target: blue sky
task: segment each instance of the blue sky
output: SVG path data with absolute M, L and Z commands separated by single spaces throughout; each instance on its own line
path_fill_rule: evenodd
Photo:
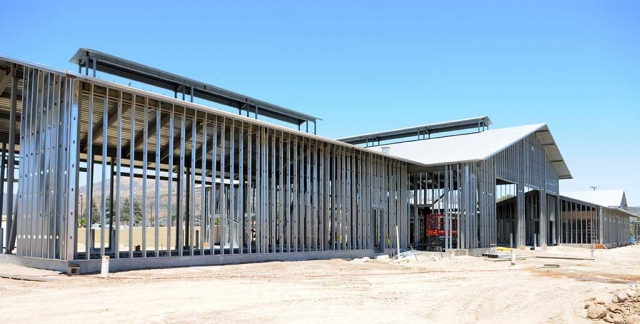
M 62 5 L 47 1 L 10 1 L 4 5 L 0 28 L 5 31 L 0 53 L 57 67 L 77 70 L 67 61 L 79 47 L 93 48 L 198 79 L 322 118 L 317 130 L 321 136 L 335 137 L 488 114 L 496 127 L 544 122 L 548 123 L 575 178 L 561 183 L 562 190 L 588 190 L 592 184 L 601 189 L 624 188 L 631 205 L 640 205 L 640 127 L 640 1 L 538 1 L 525 3 L 517 1 L 443 1 L 438 3 L 423 1 L 325 1 L 313 3 L 306 1 L 226 1 L 203 1 L 177 6 L 175 1 L 111 1 L 107 2 L 67 1 Z

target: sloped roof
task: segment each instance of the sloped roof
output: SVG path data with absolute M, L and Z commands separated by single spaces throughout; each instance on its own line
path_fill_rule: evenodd
M 234 120 L 238 120 L 247 123 L 271 128 L 280 131 L 297 135 L 303 137 L 321 141 L 328 143 L 362 151 L 367 151 L 365 148 L 317 135 L 308 133 L 265 121 L 243 116 L 238 114 L 215 108 L 170 97 L 163 94 L 157 93 L 142 89 L 109 81 L 67 70 L 57 68 L 53 68 L 46 65 L 40 64 L 5 56 L 0 54 L 0 63 L 13 63 L 39 69 L 56 74 L 63 75 L 83 81 L 88 82 L 109 88 L 131 92 L 153 99 L 182 106 L 201 111 L 208 112 Z M 427 166 L 415 161 L 401 157 L 391 157 L 407 163 L 411 167 L 422 168 Z M 0 112 L 4 110 L 8 111 L 7 105 L 3 105 L 0 99 Z M 383 155 L 379 151 L 374 154 Z
M 622 208 L 622 209 L 626 208 L 626 199 L 624 190 L 618 189 L 620 190 L 593 190 L 585 191 L 563 192 L 560 194 L 563 196 L 582 201 L 594 204 L 605 207 Z
M 383 147 L 388 147 L 390 155 L 398 156 L 432 166 L 481 161 L 487 159 L 514 144 L 532 133 L 536 133 L 558 174 L 560 179 L 571 179 L 572 176 L 547 126 L 545 123 L 487 130 L 483 132 L 399 143 L 379 146 L 368 148 L 375 151 L 382 151 Z

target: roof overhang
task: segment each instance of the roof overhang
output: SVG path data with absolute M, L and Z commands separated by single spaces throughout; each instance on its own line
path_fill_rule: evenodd
M 93 68 L 94 64 L 96 70 L 172 91 L 179 92 L 186 91 L 188 95 L 192 90 L 195 97 L 242 110 L 254 112 L 267 117 L 298 125 L 309 121 L 315 123 L 321 119 L 241 94 L 205 83 L 122 58 L 92 49 L 80 48 L 71 59 L 70 62 L 85 67 Z
M 535 132 L 540 140 L 541 144 L 552 164 L 556 170 L 560 179 L 573 179 L 572 175 L 562 155 L 558 146 L 549 129 L 546 124 Z
M 300 131 L 283 126 L 221 110 L 195 103 L 184 101 L 158 93 L 145 90 L 85 75 L 71 71 L 62 69 L 54 68 L 44 65 L 4 56 L 0 55 L 0 66 L 9 65 L 26 66 L 61 75 L 85 82 L 89 82 L 106 88 L 129 92 L 152 99 L 177 105 L 186 107 L 196 110 L 210 113 L 230 119 L 265 127 L 275 130 L 296 135 L 310 139 L 332 144 L 345 148 L 387 157 L 399 161 L 406 163 L 410 172 L 422 170 L 428 166 L 419 162 L 405 158 L 377 152 L 373 152 L 365 148 L 353 145 L 332 139 Z M 4 105 L 0 99 L 0 121 L 10 116 L 3 111 L 8 111 L 8 105 Z M 20 140 L 20 136 L 16 133 L 16 145 L 19 145 Z M 4 134 L 0 132 L 0 140 Z
M 461 163 L 472 163 L 486 160 L 501 152 L 530 135 L 534 134 L 538 137 L 545 152 L 550 160 L 560 179 L 572 179 L 572 176 L 564 159 L 547 125 L 543 123 L 505 128 L 501 128 L 465 134 L 393 143 L 370 147 L 371 150 L 380 151 L 386 147 L 390 149 L 390 154 L 397 156 L 402 156 L 424 164 L 430 168 L 434 168 Z
M 602 207 L 597 204 L 596 204 L 582 200 L 562 195 L 559 196 L 561 200 L 564 200 L 570 202 L 579 204 L 593 208 Z
M 629 217 L 633 217 L 639 219 L 640 219 L 640 215 L 632 213 L 628 211 L 621 208 L 613 208 L 605 207 L 611 209 L 616 210 L 623 213 L 628 215 Z
M 621 208 L 617 207 L 602 206 L 597 204 L 574 198 L 568 197 L 569 196 L 560 195 L 560 199 L 571 202 L 576 203 L 593 208 L 603 208 L 611 210 L 620 212 L 630 217 L 634 217 L 635 218 L 640 219 L 640 215 L 632 213 L 628 211 Z
M 451 121 L 435 123 L 386 131 L 378 132 L 346 137 L 337 139 L 337 140 L 355 145 L 360 144 L 364 144 L 372 142 L 378 142 L 406 138 L 412 136 L 429 135 L 438 133 L 458 131 L 458 130 L 471 129 L 475 128 L 482 129 L 491 125 L 492 123 L 488 116 L 480 116 L 482 117 L 477 117 Z

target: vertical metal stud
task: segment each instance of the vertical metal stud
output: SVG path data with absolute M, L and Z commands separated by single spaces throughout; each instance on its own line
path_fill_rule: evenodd
M 311 141 L 306 139 L 306 151 L 305 162 L 306 168 L 305 177 L 306 183 L 304 192 L 305 196 L 305 251 L 311 251 L 311 220 L 312 216 L 311 203 L 311 171 Z
M 285 218 L 283 196 L 284 187 L 283 156 L 284 155 L 283 148 L 283 134 L 281 131 L 278 140 L 278 182 L 278 197 L 279 207 L 278 217 L 279 245 L 279 252 L 284 252 L 284 227 L 283 229 L 285 223 L 284 218 Z
M 238 236 L 237 240 L 239 248 L 239 254 L 243 254 L 245 238 L 247 234 L 246 218 L 245 216 L 247 211 L 245 201 L 244 203 L 246 187 L 244 176 L 245 170 L 244 166 L 246 162 L 244 147 L 245 138 L 244 131 L 244 122 L 240 122 L 239 132 L 238 136 L 239 140 L 238 146 L 239 152 L 238 165 L 239 185 L 237 195 L 237 209 L 238 231 L 237 229 Z
M 228 226 L 227 207 L 227 203 L 225 195 L 226 179 L 225 171 L 226 143 L 226 119 L 223 118 L 221 129 L 221 135 L 220 142 L 221 146 L 220 167 L 220 185 L 219 196 L 221 224 L 220 254 L 223 255 L 224 253 L 224 249 L 226 245 L 228 236 Z
M 330 196 L 331 200 L 330 205 L 330 234 L 329 238 L 331 242 L 330 250 L 337 250 L 337 243 L 336 235 L 337 229 L 336 225 L 337 215 L 337 183 L 336 176 L 337 146 L 331 145 L 332 150 L 330 159 L 331 159 L 330 165 L 331 169 L 330 176 L 330 187 L 331 191 Z
M 292 194 L 293 208 L 292 222 L 293 232 L 293 246 L 294 252 L 298 252 L 299 238 L 299 210 L 298 187 L 299 180 L 298 177 L 298 150 L 297 135 L 293 139 L 293 158 L 292 162 L 293 168 L 293 175 L 292 179 L 293 183 L 293 190 Z
M 185 151 L 186 129 L 186 108 L 182 107 L 180 123 L 180 163 L 178 175 L 178 191 L 177 196 L 178 222 L 176 226 L 177 233 L 176 246 L 178 250 L 178 255 L 182 257 L 184 253 L 185 237 L 184 221 L 185 211 L 185 172 L 185 165 L 186 161 L 185 157 L 186 149 Z
M 130 123 L 131 121 L 131 138 L 129 144 L 130 151 L 129 156 L 130 156 L 129 187 L 130 210 L 129 211 L 129 258 L 133 258 L 134 254 L 133 239 L 133 232 L 135 215 L 134 202 L 135 197 L 134 194 L 134 181 L 135 159 L 135 144 L 136 126 L 136 105 L 137 99 L 135 93 L 132 94 L 130 113 L 131 111 Z M 91 159 L 93 155 L 89 154 L 87 158 Z M 87 207 L 89 212 L 90 208 L 89 202 Z M 90 236 L 87 233 L 87 238 Z M 91 87 L 93 90 L 93 85 Z
M 319 192 L 318 183 L 318 166 L 319 162 L 318 159 L 319 145 L 317 140 L 314 140 L 313 143 L 312 156 L 313 170 L 312 187 L 313 191 L 312 204 L 312 232 L 313 250 L 318 251 L 318 240 L 319 208 L 320 203 L 318 199 L 318 190 Z
M 109 89 L 105 88 L 104 104 L 103 115 L 103 124 L 105 127 L 103 127 L 102 144 L 102 181 L 101 186 L 102 206 L 100 224 L 100 234 L 101 238 L 100 249 L 100 253 L 101 257 L 105 255 L 105 230 L 107 201 L 106 200 L 107 196 L 106 195 L 107 190 L 106 188 L 107 180 L 106 175 L 107 167 L 107 163 L 108 133 L 108 127 L 105 125 L 108 125 L 108 95 Z
M 200 218 L 200 228 L 199 245 L 200 255 L 203 256 L 205 255 L 205 251 L 204 246 L 206 234 L 205 230 L 207 227 L 207 217 L 206 212 L 207 198 L 206 194 L 207 174 L 207 153 L 208 155 L 207 147 L 208 135 L 207 137 L 208 127 L 208 115 L 209 114 L 205 113 L 202 123 L 203 123 L 202 131 L 201 158 L 201 195 Z
M 340 170 L 339 174 L 340 178 L 340 204 L 341 208 L 340 215 L 340 221 L 341 249 L 346 251 L 347 247 L 347 194 L 346 196 L 347 188 L 347 170 L 346 157 L 347 151 L 343 149 L 340 153 Z
M 285 198 L 286 224 L 287 252 L 291 252 L 293 250 L 292 239 L 292 233 L 291 194 L 291 155 L 291 134 L 288 134 L 286 144 L 286 171 Z
M 271 251 L 269 252 L 275 253 L 277 244 L 277 230 L 276 215 L 277 211 L 276 206 L 277 203 L 276 198 L 277 185 L 276 174 L 276 136 L 275 131 L 271 137 L 270 154 L 270 166 L 271 164 L 270 173 L 270 210 L 271 208 L 270 217 L 270 240 Z
M 116 210 L 116 222 L 115 241 L 113 245 L 115 255 L 115 259 L 120 257 L 120 240 L 121 218 L 122 213 L 120 199 L 121 201 L 121 184 L 122 162 L 122 144 L 123 140 L 122 135 L 123 135 L 122 130 L 123 110 L 122 112 L 123 98 L 123 93 L 120 89 L 118 98 L 117 109 L 117 120 L 118 118 L 117 127 L 118 131 L 116 147 L 117 174 L 116 181 L 116 188 L 117 192 L 116 195 L 117 199 Z
M 211 255 L 215 255 L 215 243 L 216 237 L 220 242 L 220 232 L 218 227 L 221 226 L 215 224 L 217 219 L 216 215 L 217 203 L 218 191 L 220 187 L 217 183 L 217 168 L 218 170 L 217 162 L 217 158 L 218 150 L 217 152 L 218 140 L 218 121 L 216 117 L 213 124 L 213 135 L 212 162 L 212 174 L 211 181 L 212 185 L 211 194 L 211 231 L 210 235 L 211 247 Z M 222 251 L 222 244 L 220 244 L 220 251 Z
M 253 154 L 252 150 L 253 134 L 253 127 L 249 124 L 247 131 L 247 144 L 248 148 L 247 157 L 247 181 L 246 179 L 247 187 L 247 232 L 247 253 L 251 254 L 253 245 L 254 219 L 255 215 L 254 210 L 254 206 L 253 193 L 254 187 L 252 183 L 252 175 L 254 171 L 253 166 Z
M 147 251 L 146 238 L 148 214 L 147 213 L 147 189 L 148 167 L 148 149 L 149 127 L 149 122 L 148 113 L 149 115 L 148 98 L 146 97 L 144 98 L 143 117 L 143 121 L 144 125 L 143 130 L 143 157 L 142 184 L 143 188 L 142 199 L 142 243 L 141 241 L 142 249 L 142 257 L 145 258 L 147 257 Z
M 197 132 L 198 114 L 197 110 L 194 110 L 194 115 L 191 124 L 191 149 L 190 156 L 191 162 L 190 173 L 189 205 L 189 246 L 190 256 L 194 256 L 194 248 L 198 243 L 195 234 L 195 216 L 196 212 L 195 203 L 196 187 L 195 189 L 196 175 L 197 144 Z M 193 101 L 193 96 L 190 97 Z M 191 91 L 193 91 L 192 87 Z
M 263 231 L 262 253 L 268 253 L 269 251 L 271 240 L 271 229 L 270 214 L 271 210 L 270 205 L 270 193 L 269 178 L 270 174 L 269 169 L 270 165 L 269 154 L 269 138 L 268 134 L 269 130 L 266 128 L 262 128 L 262 151 L 261 149 L 262 157 L 262 191 L 261 191 L 263 218 L 262 216 L 263 224 L 262 222 Z
M 159 257 L 160 255 L 159 237 L 160 233 L 159 231 L 160 213 L 160 185 L 161 145 L 162 130 L 161 117 L 161 103 L 158 99 L 157 104 L 156 119 L 155 128 L 156 132 L 155 137 L 156 137 L 155 150 L 155 189 L 154 196 L 155 194 L 154 213 L 154 243 L 155 257 Z M 168 140 L 172 142 L 172 139 Z
M 173 156 L 174 152 L 174 119 L 175 107 L 172 103 L 171 107 L 169 120 L 168 127 L 169 134 L 168 141 L 168 170 L 167 174 L 168 178 L 167 183 L 168 190 L 167 213 L 167 241 L 166 252 L 168 257 L 172 257 L 172 242 L 171 238 L 173 217 L 173 190 L 174 168 Z
M 256 253 L 262 253 L 262 184 L 262 139 L 262 127 L 257 126 L 256 129 L 256 154 L 255 158 L 256 162 L 255 169 L 256 174 L 255 191 L 255 210 L 256 208 L 255 215 L 256 219 L 255 222 L 256 240 L 255 245 L 256 249 Z
M 236 231 L 238 222 L 236 218 L 236 202 L 235 187 L 236 189 L 235 180 L 235 151 L 236 147 L 235 126 L 235 121 L 231 119 L 231 125 L 229 135 L 229 205 L 229 249 L 229 253 L 233 254 L 235 247 L 234 243 L 237 239 Z
M 318 199 L 317 204 L 319 204 L 318 213 L 318 227 L 317 231 L 318 235 L 318 243 L 319 245 L 318 250 L 322 251 L 326 251 L 325 242 L 325 234 L 326 232 L 325 225 L 327 202 L 327 197 L 328 197 L 325 174 L 326 174 L 325 168 L 326 166 L 325 157 L 325 143 L 319 142 L 318 155 L 319 170 L 318 181 L 319 186 Z

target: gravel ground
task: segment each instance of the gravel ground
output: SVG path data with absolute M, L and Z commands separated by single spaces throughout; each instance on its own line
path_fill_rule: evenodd
M 543 259 L 535 256 L 590 258 L 589 249 L 554 247 L 544 251 L 517 251 L 518 257 L 527 257 L 512 266 L 510 262 L 476 257 L 441 258 L 437 255 L 420 253 L 418 259 L 407 262 L 344 260 L 258 263 L 254 264 L 133 271 L 114 273 L 105 280 L 96 275 L 70 276 L 0 263 L 0 274 L 31 276 L 50 280 L 43 282 L 0 279 L 0 323 L 119 322 L 153 323 L 158 322 L 182 323 L 201 322 L 230 323 L 244 322 L 277 323 L 466 323 L 474 322 L 495 323 L 588 323 L 585 302 L 588 298 L 610 298 L 612 292 L 637 283 L 640 279 L 640 245 L 615 249 L 595 251 L 595 260 Z M 549 263 L 558 264 L 558 268 L 543 267 Z

